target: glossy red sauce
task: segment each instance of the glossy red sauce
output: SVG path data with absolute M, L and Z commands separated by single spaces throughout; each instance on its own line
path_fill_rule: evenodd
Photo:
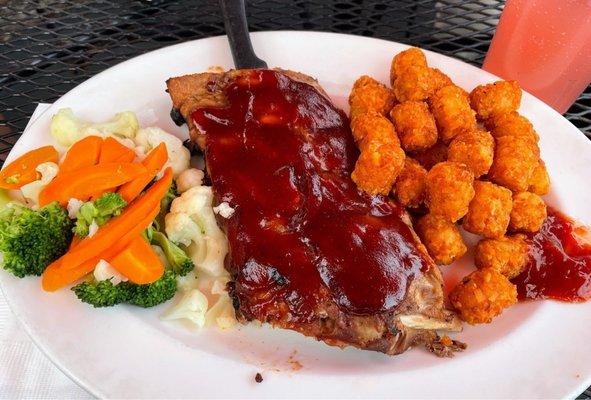
M 403 299 L 410 281 L 422 268 L 431 265 L 417 248 L 412 232 L 402 220 L 403 210 L 386 198 L 368 196 L 360 192 L 350 178 L 358 153 L 352 138 L 347 117 L 311 85 L 295 81 L 277 71 L 259 70 L 244 73 L 223 87 L 229 105 L 225 108 L 196 109 L 192 114 L 193 121 L 202 133 L 206 134 L 205 157 L 217 203 L 227 201 L 237 212 L 229 219 L 219 219 L 228 236 L 231 250 L 226 262 L 235 282 L 234 293 L 240 302 L 240 309 L 245 317 L 269 320 L 290 313 L 290 318 L 302 321 L 314 316 L 318 304 L 330 296 L 342 310 L 358 314 L 369 314 L 393 310 Z
M 517 285 L 519 299 L 541 299 L 548 298 L 572 302 L 578 302 L 587 300 L 591 298 L 591 247 L 588 243 L 584 243 L 580 238 L 583 229 L 569 218 L 553 208 L 548 207 L 548 216 L 544 224 L 538 233 L 530 235 L 530 261 L 525 271 L 512 281 Z

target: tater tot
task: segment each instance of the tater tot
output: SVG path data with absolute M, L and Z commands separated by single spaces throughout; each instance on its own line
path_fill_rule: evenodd
M 537 144 L 526 138 L 518 137 L 504 136 L 496 139 L 495 154 L 491 167 L 488 174 L 489 179 L 493 182 L 506 187 L 514 192 L 525 191 L 529 187 L 529 183 L 535 167 L 537 166 L 539 158 L 539 149 Z
M 475 195 L 470 203 L 468 211 L 463 220 L 463 226 L 466 231 L 489 238 L 495 238 L 502 237 L 505 233 L 509 223 L 512 206 L 512 192 L 505 188 L 489 182 L 475 181 L 474 186 Z
M 390 79 L 392 86 L 396 78 L 406 69 L 410 66 L 416 65 L 421 66 L 427 67 L 427 63 L 426 58 L 423 52 L 419 48 L 413 47 L 399 53 L 393 57 L 391 65 L 390 74 Z
M 440 88 L 452 82 L 440 71 L 421 65 L 412 65 L 402 71 L 393 83 L 392 86 L 396 99 L 400 102 L 409 101 L 422 101 L 428 98 Z
M 426 170 L 430 170 L 433 166 L 439 163 L 447 160 L 448 149 L 447 146 L 440 141 L 438 141 L 435 145 L 423 151 L 419 152 L 413 153 L 413 158 L 419 162 Z
M 536 194 L 542 196 L 550 192 L 550 179 L 545 164 L 542 160 L 539 160 L 537 165 L 534 169 L 530 178 L 528 191 Z
M 440 70 L 436 68 L 431 68 L 433 81 L 434 91 L 435 91 L 445 86 L 452 85 L 453 85 L 453 83 L 451 79 L 444 73 Z
M 476 244 L 474 257 L 476 267 L 480 269 L 491 268 L 506 276 L 508 279 L 512 279 L 523 272 L 529 260 L 528 246 L 524 235 L 519 234 L 512 236 L 506 236 L 496 239 L 483 239 Z
M 491 133 L 495 139 L 507 136 L 525 138 L 534 142 L 537 143 L 539 139 L 538 135 L 530 121 L 516 112 L 509 112 L 511 113 L 502 114 L 489 119 L 488 126 L 491 126 Z
M 449 161 L 436 164 L 427 174 L 425 189 L 425 199 L 427 207 L 432 214 L 438 215 L 443 217 L 450 222 L 455 222 L 461 218 L 467 213 L 470 202 L 474 196 L 474 190 L 473 185 L 474 177 L 472 173 L 466 165 Z
M 403 169 L 398 176 L 393 189 L 397 200 L 402 206 L 407 207 L 416 208 L 423 204 L 425 183 L 427 172 L 417 161 L 409 157 L 406 156 Z
M 387 87 L 371 77 L 364 75 L 356 80 L 349 95 L 350 115 L 352 120 L 359 114 L 369 110 L 375 111 L 385 116 L 390 111 L 394 104 L 395 100 L 393 92 Z
M 424 150 L 432 146 L 436 143 L 438 137 L 437 128 L 433 117 L 426 103 L 417 101 L 407 101 L 394 106 L 390 113 L 390 116 L 393 123 L 399 136 L 402 148 L 406 151 L 419 151 Z
M 494 269 L 486 268 L 473 272 L 464 278 L 452 291 L 449 296 L 450 302 L 457 311 L 460 318 L 468 323 L 473 324 L 490 323 L 493 318 L 501 314 L 505 308 L 509 307 L 517 302 L 517 288 L 503 275 Z
M 470 94 L 470 102 L 477 115 L 480 120 L 486 120 L 494 115 L 499 115 L 515 111 L 519 108 L 521 100 L 521 89 L 516 81 L 498 81 L 490 84 L 477 86 Z
M 360 189 L 371 195 L 381 194 L 385 195 L 389 193 L 396 179 L 404 165 L 405 153 L 399 146 L 395 144 L 375 142 L 368 142 L 364 147 L 356 163 L 355 168 L 351 176 L 352 179 Z
M 463 132 L 476 130 L 475 112 L 470 107 L 467 93 L 462 89 L 454 85 L 449 85 L 437 90 L 429 99 L 430 106 L 438 128 L 440 136 L 444 143 L 448 143 L 457 135 Z
M 475 176 L 477 178 L 488 173 L 493 161 L 494 153 L 494 139 L 488 132 L 481 130 L 459 133 L 451 142 L 448 149 L 448 160 L 463 163 L 468 166 Z
M 516 232 L 528 232 L 533 233 L 539 231 L 547 215 L 546 205 L 540 196 L 536 194 L 528 192 L 522 192 L 514 194 L 513 198 L 513 207 L 510 215 L 509 230 Z
M 352 123 L 352 131 L 361 152 L 351 177 L 360 189 L 372 195 L 381 194 L 388 194 L 404 165 L 405 154 L 401 147 L 393 125 L 387 118 L 375 111 L 368 111 L 358 116 Z
M 431 214 L 427 214 L 419 219 L 416 225 L 417 233 L 433 259 L 439 265 L 449 265 L 464 255 L 467 250 L 466 246 L 463 241 L 458 227 L 453 223 L 439 216 Z
M 370 143 L 368 142 L 379 141 L 385 143 L 392 143 L 400 145 L 398 137 L 393 124 L 385 117 L 376 111 L 371 110 L 360 114 L 351 122 L 351 128 L 353 136 L 359 148 L 363 151 L 364 142 Z

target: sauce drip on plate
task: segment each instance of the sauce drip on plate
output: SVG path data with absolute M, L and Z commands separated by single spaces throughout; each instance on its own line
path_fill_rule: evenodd
M 228 236 L 231 250 L 226 264 L 235 282 L 233 291 L 246 318 L 277 316 L 281 318 L 289 309 L 291 318 L 305 320 L 317 314 L 317 306 L 329 297 L 342 309 L 355 314 L 369 314 L 394 310 L 403 299 L 409 283 L 419 271 L 432 265 L 418 248 L 412 231 L 403 220 L 404 210 L 385 197 L 371 197 L 360 192 L 350 178 L 358 153 L 352 137 L 347 116 L 311 85 L 294 80 L 280 72 L 267 70 L 243 71 L 221 88 L 227 100 L 228 107 L 196 109 L 191 115 L 201 134 L 206 134 L 205 147 L 206 161 L 216 200 L 228 202 L 237 212 L 229 219 L 218 218 Z
M 512 281 L 517 285 L 519 299 L 544 299 L 548 298 L 571 302 L 581 302 L 591 298 L 591 245 L 580 238 L 586 233 L 586 229 L 578 225 L 569 218 L 553 208 L 548 207 L 548 216 L 539 232 L 529 235 L 530 245 L 530 258 L 529 263 L 525 271 Z

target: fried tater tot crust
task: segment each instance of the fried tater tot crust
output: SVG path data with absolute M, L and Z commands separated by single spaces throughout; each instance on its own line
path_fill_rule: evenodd
M 519 234 L 512 236 L 506 236 L 496 239 L 483 239 L 476 245 L 474 258 L 476 267 L 480 269 L 491 268 L 501 273 L 509 279 L 512 279 L 523 272 L 529 260 L 528 245 L 524 235 Z
M 547 194 L 550 190 L 550 179 L 544 162 L 540 159 L 537 165 L 534 169 L 530 178 L 529 183 L 528 191 L 536 194 L 542 196 Z
M 502 237 L 505 233 L 509 223 L 512 206 L 512 192 L 505 188 L 489 182 L 475 181 L 474 186 L 475 194 L 469 206 L 468 212 L 464 217 L 463 222 L 463 226 L 466 231 L 489 238 L 495 238 Z
M 404 166 L 396 181 L 393 189 L 397 200 L 402 206 L 406 207 L 417 208 L 424 202 L 424 191 L 427 172 L 417 161 L 409 157 L 405 158 Z
M 493 161 L 494 155 L 494 139 L 488 132 L 481 130 L 459 133 L 451 142 L 448 149 L 448 160 L 463 163 L 468 166 L 475 176 L 477 178 L 488 173 Z
M 393 92 L 387 87 L 373 78 L 365 75 L 356 80 L 349 95 L 350 115 L 352 120 L 358 115 L 364 112 L 371 110 L 375 111 L 385 116 L 390 111 L 394 104 L 395 100 Z
M 470 107 L 468 95 L 464 90 L 454 85 L 449 85 L 443 87 L 435 92 L 429 99 L 429 103 L 438 128 L 440 136 L 444 143 L 448 143 L 457 135 L 463 132 L 476 130 L 476 124 L 475 113 Z
M 433 166 L 439 163 L 447 160 L 448 154 L 448 149 L 446 145 L 442 142 L 438 141 L 435 145 L 423 151 L 419 152 L 413 153 L 413 158 L 419 162 L 426 170 L 430 170 Z
M 424 150 L 432 146 L 437 142 L 438 134 L 434 119 L 426 103 L 417 101 L 408 101 L 395 105 L 389 114 L 400 137 L 401 146 L 406 151 L 419 151 Z
M 360 114 L 351 122 L 351 128 L 353 136 L 360 150 L 363 151 L 364 143 L 379 141 L 385 143 L 390 143 L 400 145 L 400 142 L 393 124 L 386 118 L 376 111 L 371 110 Z
M 453 85 L 452 79 L 440 70 L 436 68 L 431 68 L 432 74 L 433 84 L 434 88 L 434 92 L 441 88 L 445 86 L 452 85 Z
M 488 174 L 489 179 L 493 182 L 506 187 L 514 192 L 525 191 L 529 187 L 529 183 L 535 167 L 537 166 L 539 158 L 539 149 L 536 143 L 527 138 L 506 136 L 496 138 L 495 153 L 494 159 Z
M 510 216 L 509 229 L 512 231 L 533 233 L 539 231 L 547 216 L 547 211 L 545 203 L 539 195 L 528 192 L 521 192 L 515 194 L 513 197 L 513 207 Z
M 508 113 L 495 116 L 488 120 L 487 126 L 491 126 L 491 133 L 495 139 L 507 136 L 524 138 L 536 143 L 538 142 L 539 137 L 533 126 L 529 120 L 521 115 L 517 112 Z
M 392 86 L 397 77 L 401 75 L 404 70 L 411 66 L 415 65 L 427 67 L 427 63 L 426 58 L 422 50 L 416 47 L 412 47 L 399 53 L 393 57 L 391 65 L 390 74 L 390 81 Z
M 355 168 L 351 176 L 352 179 L 360 189 L 371 195 L 381 194 L 385 195 L 389 193 L 404 164 L 405 154 L 403 150 L 398 146 L 394 144 L 386 144 L 378 142 L 369 142 L 361 153 L 356 163 Z
M 455 222 L 461 218 L 467 213 L 470 202 L 474 196 L 474 190 L 473 186 L 474 176 L 467 166 L 463 164 L 449 161 L 436 164 L 427 174 L 425 189 L 425 200 L 430 213 L 441 216 L 451 222 Z
M 393 90 L 396 98 L 399 102 L 410 101 L 422 101 L 428 98 L 440 88 L 451 84 L 451 80 L 440 71 L 421 65 L 411 65 L 402 71 L 400 75 L 395 80 L 392 85 Z
M 433 259 L 439 265 L 448 265 L 460 258 L 466 253 L 467 249 L 463 241 L 458 227 L 453 223 L 439 216 L 431 214 L 427 214 L 419 219 L 416 225 L 417 233 Z
M 401 147 L 393 125 L 387 118 L 374 111 L 370 111 L 360 115 L 352 122 L 352 131 L 361 152 L 351 177 L 360 189 L 372 195 L 389 193 L 404 164 L 405 154 Z
M 452 291 L 449 296 L 451 304 L 457 311 L 460 318 L 468 323 L 473 324 L 490 323 L 493 318 L 501 314 L 504 309 L 509 307 L 517 302 L 517 289 L 506 277 L 497 271 L 491 268 L 486 268 L 473 272 L 464 278 Z
M 520 105 L 522 92 L 520 87 L 516 81 L 505 81 L 501 80 L 490 84 L 477 86 L 470 94 L 470 102 L 478 117 L 482 121 L 486 120 L 495 115 L 500 115 L 516 111 Z

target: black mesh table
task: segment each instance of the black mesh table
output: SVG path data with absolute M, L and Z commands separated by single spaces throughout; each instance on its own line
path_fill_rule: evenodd
M 224 34 L 223 24 L 216 0 L 163 0 L 141 1 L 91 0 L 62 1 L 58 0 L 0 0 L 0 163 L 4 159 L 22 132 L 37 103 L 54 101 L 70 89 L 99 72 L 124 60 L 161 47 L 184 41 Z M 328 31 L 375 37 L 415 45 L 460 59 L 481 66 L 503 7 L 503 0 L 398 0 L 382 1 L 360 0 L 247 0 L 247 12 L 251 30 L 311 30 Z M 565 115 L 568 119 L 591 139 L 591 85 Z M 591 400 L 591 388 L 578 398 Z

